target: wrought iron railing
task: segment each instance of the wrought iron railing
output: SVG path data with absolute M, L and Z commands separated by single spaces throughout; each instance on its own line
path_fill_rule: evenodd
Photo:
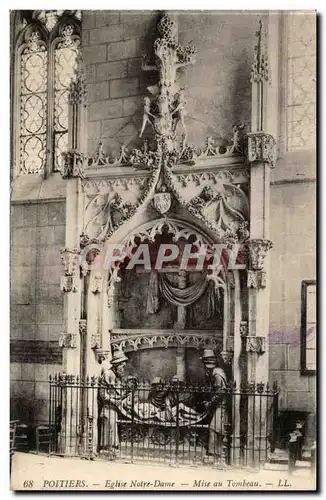
M 50 444 L 50 453 L 90 458 L 101 457 L 112 460 L 119 459 L 198 464 L 203 463 L 214 463 L 258 467 L 267 460 L 268 454 L 275 446 L 275 425 L 278 408 L 278 390 L 276 385 L 252 384 L 243 385 L 239 388 L 233 383 L 223 388 L 177 383 L 152 384 L 138 383 L 134 379 L 108 387 L 102 386 L 100 377 L 88 377 L 82 381 L 78 376 L 61 374 L 50 377 L 50 410 L 49 421 L 51 437 Z

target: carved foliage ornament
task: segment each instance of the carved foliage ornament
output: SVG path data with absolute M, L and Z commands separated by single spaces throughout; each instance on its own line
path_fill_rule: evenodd
M 266 35 L 263 23 L 260 19 L 259 24 L 259 28 L 256 33 L 257 39 L 257 44 L 254 49 L 254 59 L 251 72 L 251 82 L 259 83 L 262 82 L 268 82 L 269 78 L 269 70 L 268 55 L 266 41 Z
M 63 163 L 63 167 L 61 173 L 63 179 L 67 179 L 77 177 L 84 179 L 85 175 L 84 172 L 85 160 L 86 156 L 75 149 L 71 149 L 66 152 L 62 153 L 64 159 Z
M 270 240 L 264 239 L 251 239 L 248 243 L 250 257 L 251 265 L 252 269 L 257 270 L 262 270 L 264 266 L 265 256 L 266 258 L 267 251 L 273 248 L 273 244 Z
M 79 332 L 81 336 L 83 336 L 87 334 L 87 320 L 83 319 L 79 320 Z
M 153 334 L 145 333 L 147 334 L 131 335 L 125 335 L 111 334 L 111 337 L 110 341 L 113 348 L 120 350 L 125 350 L 124 349 L 137 351 L 140 348 L 153 348 L 158 342 L 162 342 L 164 347 L 167 348 L 171 345 L 190 346 L 200 348 L 210 346 L 214 348 L 217 346 L 217 341 L 211 334 L 191 334 L 187 333 L 183 334 Z
M 76 249 L 60 248 L 61 259 L 63 268 L 63 274 L 60 278 L 60 289 L 64 292 L 77 291 L 77 271 L 79 267 L 78 260 L 78 250 Z
M 271 168 L 275 166 L 276 156 L 276 142 L 273 136 L 269 134 L 262 132 L 258 132 L 254 133 L 248 133 L 248 159 L 249 163 L 258 162 L 264 162 L 270 164 Z

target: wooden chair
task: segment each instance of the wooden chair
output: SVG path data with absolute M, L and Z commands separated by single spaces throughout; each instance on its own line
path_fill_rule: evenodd
M 19 422 L 20 421 L 16 420 L 14 421 L 10 421 L 10 472 L 11 474 L 12 463 L 12 459 L 15 449 L 16 428 Z

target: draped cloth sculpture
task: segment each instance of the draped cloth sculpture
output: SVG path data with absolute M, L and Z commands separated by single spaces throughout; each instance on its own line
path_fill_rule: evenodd
M 164 273 L 158 273 L 154 271 L 150 275 L 147 300 L 147 306 L 146 310 L 147 314 L 153 314 L 157 312 L 159 308 L 159 300 L 160 296 L 175 306 L 188 306 L 195 303 L 208 289 L 207 312 L 207 317 L 211 318 L 216 314 L 218 305 L 218 296 L 213 283 L 206 279 L 206 275 L 199 278 L 192 284 L 182 289 L 172 285 Z

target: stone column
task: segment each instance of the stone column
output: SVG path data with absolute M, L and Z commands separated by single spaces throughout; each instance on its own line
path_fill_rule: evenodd
M 65 248 L 61 249 L 61 255 L 63 266 L 63 273 L 61 277 L 61 289 L 64 293 L 64 307 L 65 329 L 60 338 L 59 342 L 63 350 L 63 368 L 68 376 L 63 391 L 63 406 L 61 440 L 61 451 L 66 454 L 74 454 L 77 450 L 77 430 L 80 424 L 81 415 L 76 413 L 80 410 L 76 402 L 81 400 L 80 390 L 76 387 L 71 388 L 72 382 L 81 372 L 81 338 L 79 328 L 79 321 L 81 317 L 81 305 L 82 285 L 79 262 L 79 236 L 82 232 L 83 226 L 84 201 L 82 191 L 81 181 L 83 177 L 84 155 L 79 151 L 85 151 L 86 145 L 85 127 L 87 123 L 86 108 L 86 85 L 84 74 L 78 72 L 72 84 L 69 96 L 69 113 L 68 136 L 69 149 L 64 155 L 63 168 L 61 174 L 63 178 L 67 180 L 66 197 L 66 223 Z
M 176 365 L 177 374 L 180 378 L 184 379 L 186 374 L 185 357 L 185 347 L 177 344 Z M 178 329 L 184 330 L 186 325 L 186 306 L 177 306 L 177 321 L 174 325 L 174 329 L 180 330 Z M 181 289 L 185 289 L 187 285 L 187 272 L 181 270 L 178 274 L 178 287 Z
M 257 41 L 251 75 L 252 89 L 252 119 L 251 128 L 252 132 L 248 134 L 248 160 L 250 167 L 250 240 L 248 244 L 248 266 L 247 275 L 248 297 L 248 333 L 243 338 L 243 346 L 247 355 L 247 379 L 250 387 L 254 384 L 268 382 L 269 372 L 268 345 L 267 341 L 269 328 L 269 301 L 268 278 L 269 274 L 267 254 L 273 245 L 269 238 L 269 211 L 270 169 L 275 163 L 275 138 L 267 132 L 268 128 L 267 98 L 269 87 L 269 67 L 265 33 L 261 20 L 257 34 Z M 253 457 L 256 458 L 256 449 L 262 444 L 257 437 L 258 428 L 263 436 L 266 434 L 265 407 L 261 410 L 261 402 L 266 405 L 266 397 L 262 400 L 258 397 L 248 395 L 248 432 L 249 446 L 254 448 Z M 263 453 L 260 458 L 264 459 Z

